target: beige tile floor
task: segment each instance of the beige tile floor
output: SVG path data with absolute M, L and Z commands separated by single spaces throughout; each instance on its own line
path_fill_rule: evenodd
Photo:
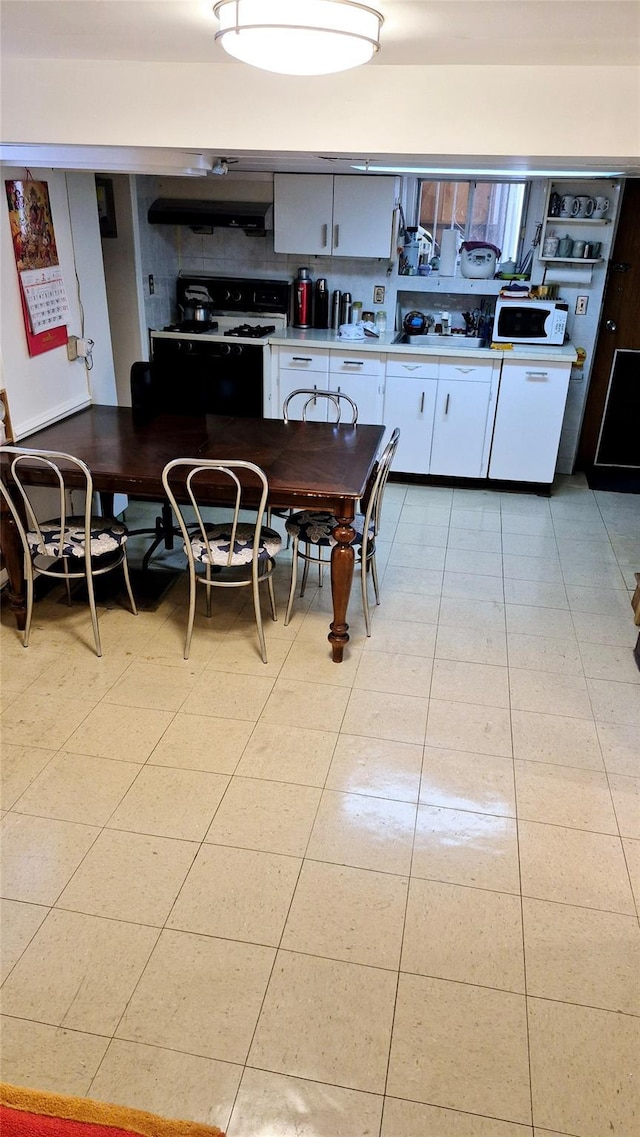
M 6 613 L 2 628 L 3 722 L 2 1077 L 7 1080 L 214 1123 L 236 1137 L 638 1137 L 640 814 L 640 676 L 630 652 L 636 637 L 628 595 L 640 564 L 640 497 L 589 491 L 580 478 L 560 479 L 552 497 L 389 485 L 380 553 L 383 599 L 367 641 L 356 590 L 352 601 L 352 640 L 342 667 L 331 663 L 326 645 L 329 593 L 313 585 L 288 627 L 267 623 L 269 665 L 260 663 L 247 596 L 224 597 L 210 622 L 198 616 L 190 661 L 182 660 L 186 590 L 179 581 L 155 612 L 101 611 L 104 658 L 93 655 L 87 608 L 41 600 L 29 649 L 25 652 Z M 277 589 L 282 613 L 289 569 L 283 555 Z

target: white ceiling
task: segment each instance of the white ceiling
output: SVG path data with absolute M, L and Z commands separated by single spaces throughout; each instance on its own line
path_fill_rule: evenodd
M 637 0 L 376 0 L 368 0 L 384 15 L 381 51 L 372 66 L 417 64 L 608 65 L 636 65 L 640 54 L 640 5 Z M 213 38 L 218 26 L 213 14 L 213 0 L 1 0 L 2 55 L 33 59 L 45 58 L 229 63 L 228 58 Z
M 410 65 L 570 66 L 575 67 L 637 66 L 640 55 L 640 0 L 367 0 L 384 15 L 381 52 L 368 67 L 400 67 Z M 208 63 L 215 67 L 242 69 L 246 66 L 231 59 L 213 39 L 218 25 L 213 15 L 213 0 L 0 0 L 1 56 L 16 59 L 84 59 L 151 62 Z M 285 153 L 228 151 L 224 157 L 240 159 L 230 167 L 235 172 L 350 170 L 350 157 L 362 159 L 363 155 Z M 476 168 L 495 166 L 495 159 L 482 159 L 482 123 L 478 123 L 478 154 L 465 156 L 465 163 L 475 162 Z M 201 108 L 189 104 L 189 91 L 176 90 L 174 97 L 184 105 L 185 116 L 201 114 Z M 532 166 L 527 155 L 511 155 L 510 166 L 514 171 Z M 504 93 L 522 100 L 524 114 L 528 99 L 536 99 L 536 89 Z M 221 155 L 199 152 L 196 163 L 209 165 Z M 386 160 L 406 161 L 409 156 L 385 153 Z M 53 162 L 49 163 L 78 169 L 80 161 Z M 98 169 L 120 168 L 105 161 L 93 164 Z M 533 164 L 540 170 L 546 163 L 539 155 Z M 429 155 L 429 165 L 439 165 L 438 155 Z M 421 108 L 407 108 L 407 114 L 421 114 Z M 451 167 L 451 155 L 440 163 Z M 149 163 L 153 157 L 149 150 L 144 160 Z M 575 102 L 579 109 L 579 82 Z M 367 154 L 373 161 L 384 156 Z M 593 81 L 586 70 L 584 82 Z M 185 167 L 192 159 L 180 158 Z

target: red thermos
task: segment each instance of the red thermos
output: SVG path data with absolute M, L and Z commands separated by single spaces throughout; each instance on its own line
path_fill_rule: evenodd
M 312 291 L 313 285 L 308 268 L 302 266 L 298 271 L 298 276 L 294 283 L 294 306 L 293 323 L 294 327 L 306 328 L 312 326 Z

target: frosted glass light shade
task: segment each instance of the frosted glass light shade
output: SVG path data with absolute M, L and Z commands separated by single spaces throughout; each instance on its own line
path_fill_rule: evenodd
M 277 73 L 296 75 L 314 75 L 334 73 L 356 67 L 368 62 L 379 48 L 379 34 L 383 19 L 377 11 L 352 0 L 220 0 L 214 6 L 214 13 L 221 25 L 215 37 L 229 54 L 250 65 Z

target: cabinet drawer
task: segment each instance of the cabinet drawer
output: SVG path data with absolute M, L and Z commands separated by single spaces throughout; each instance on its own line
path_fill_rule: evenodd
M 422 355 L 403 354 L 395 356 L 389 355 L 387 359 L 386 372 L 387 376 L 394 376 L 421 379 L 425 378 L 436 379 L 439 373 L 438 357 L 426 357 Z
M 327 374 L 329 365 L 329 352 L 325 349 L 307 349 L 303 346 L 296 349 L 280 349 L 279 358 L 279 366 L 282 371 L 292 369 L 300 371 L 307 371 L 318 372 Z
M 492 378 L 495 359 L 475 359 L 453 358 L 447 360 L 440 358 L 439 378 L 465 381 L 477 381 L 490 382 Z
M 383 373 L 383 363 L 381 354 L 364 352 L 360 353 L 343 350 L 339 352 L 332 351 L 330 355 L 330 363 L 329 368 L 331 376 L 342 376 L 364 374 L 377 378 L 381 377 Z

